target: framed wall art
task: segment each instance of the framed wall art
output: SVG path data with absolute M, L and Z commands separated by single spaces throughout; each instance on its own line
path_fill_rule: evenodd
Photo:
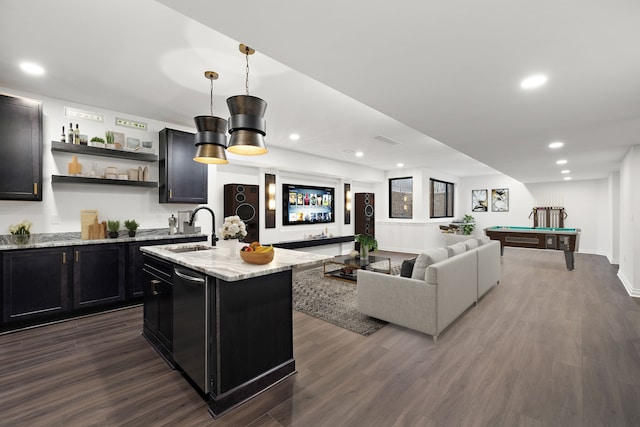
M 491 198 L 491 210 L 494 212 L 509 212 L 509 188 L 503 188 L 501 189 L 492 189 Z
M 488 190 L 484 189 L 485 190 L 472 190 L 472 212 L 488 212 Z

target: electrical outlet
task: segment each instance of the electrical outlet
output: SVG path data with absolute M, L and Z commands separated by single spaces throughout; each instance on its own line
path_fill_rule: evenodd
M 51 218 L 51 224 L 54 225 L 60 224 L 60 219 L 59 215 L 52 215 Z

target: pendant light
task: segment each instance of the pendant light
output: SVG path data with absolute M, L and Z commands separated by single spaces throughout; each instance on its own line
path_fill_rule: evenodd
M 193 160 L 200 163 L 211 164 L 228 164 L 225 151 L 226 143 L 227 120 L 213 116 L 213 80 L 217 80 L 218 74 L 213 71 L 205 71 L 204 76 L 210 80 L 210 115 L 196 116 L 194 120 L 196 126 L 197 132 L 195 136 L 196 154 Z
M 268 152 L 264 140 L 266 133 L 266 122 L 263 117 L 266 110 L 267 104 L 265 100 L 249 95 L 249 86 L 248 82 L 249 68 L 249 55 L 255 54 L 255 50 L 241 43 L 239 47 L 241 53 L 245 54 L 246 60 L 246 77 L 245 81 L 246 91 L 246 95 L 239 95 L 228 98 L 227 103 L 230 112 L 229 125 L 230 138 L 227 150 L 232 153 L 242 155 L 260 155 Z

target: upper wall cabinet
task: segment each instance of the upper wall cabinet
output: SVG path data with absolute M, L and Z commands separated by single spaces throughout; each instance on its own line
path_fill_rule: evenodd
M 24 98 L 0 95 L 0 199 L 9 200 L 42 201 L 42 148 L 43 144 L 42 133 L 42 106 L 40 102 L 35 101 Z
M 195 153 L 195 134 L 166 128 L 159 132 L 159 203 L 183 203 L 206 204 L 208 199 L 208 172 L 207 165 L 193 161 Z

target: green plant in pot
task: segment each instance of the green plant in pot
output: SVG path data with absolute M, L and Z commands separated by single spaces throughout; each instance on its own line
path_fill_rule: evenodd
M 372 235 L 368 234 L 355 234 L 355 242 L 360 243 L 360 257 L 367 260 L 369 251 L 376 251 L 378 248 L 378 243 L 376 239 Z
M 129 237 L 133 237 L 136 235 L 136 231 L 139 226 L 139 222 L 138 224 L 135 219 L 131 219 L 133 220 L 125 220 L 124 225 L 128 232 Z
M 463 234 L 466 235 L 471 235 L 471 234 L 475 228 L 475 218 L 471 215 L 465 215 L 463 218 L 464 225 L 463 226 Z
M 120 221 L 118 220 L 108 220 L 107 223 L 108 234 L 110 238 L 115 238 L 119 237 Z

